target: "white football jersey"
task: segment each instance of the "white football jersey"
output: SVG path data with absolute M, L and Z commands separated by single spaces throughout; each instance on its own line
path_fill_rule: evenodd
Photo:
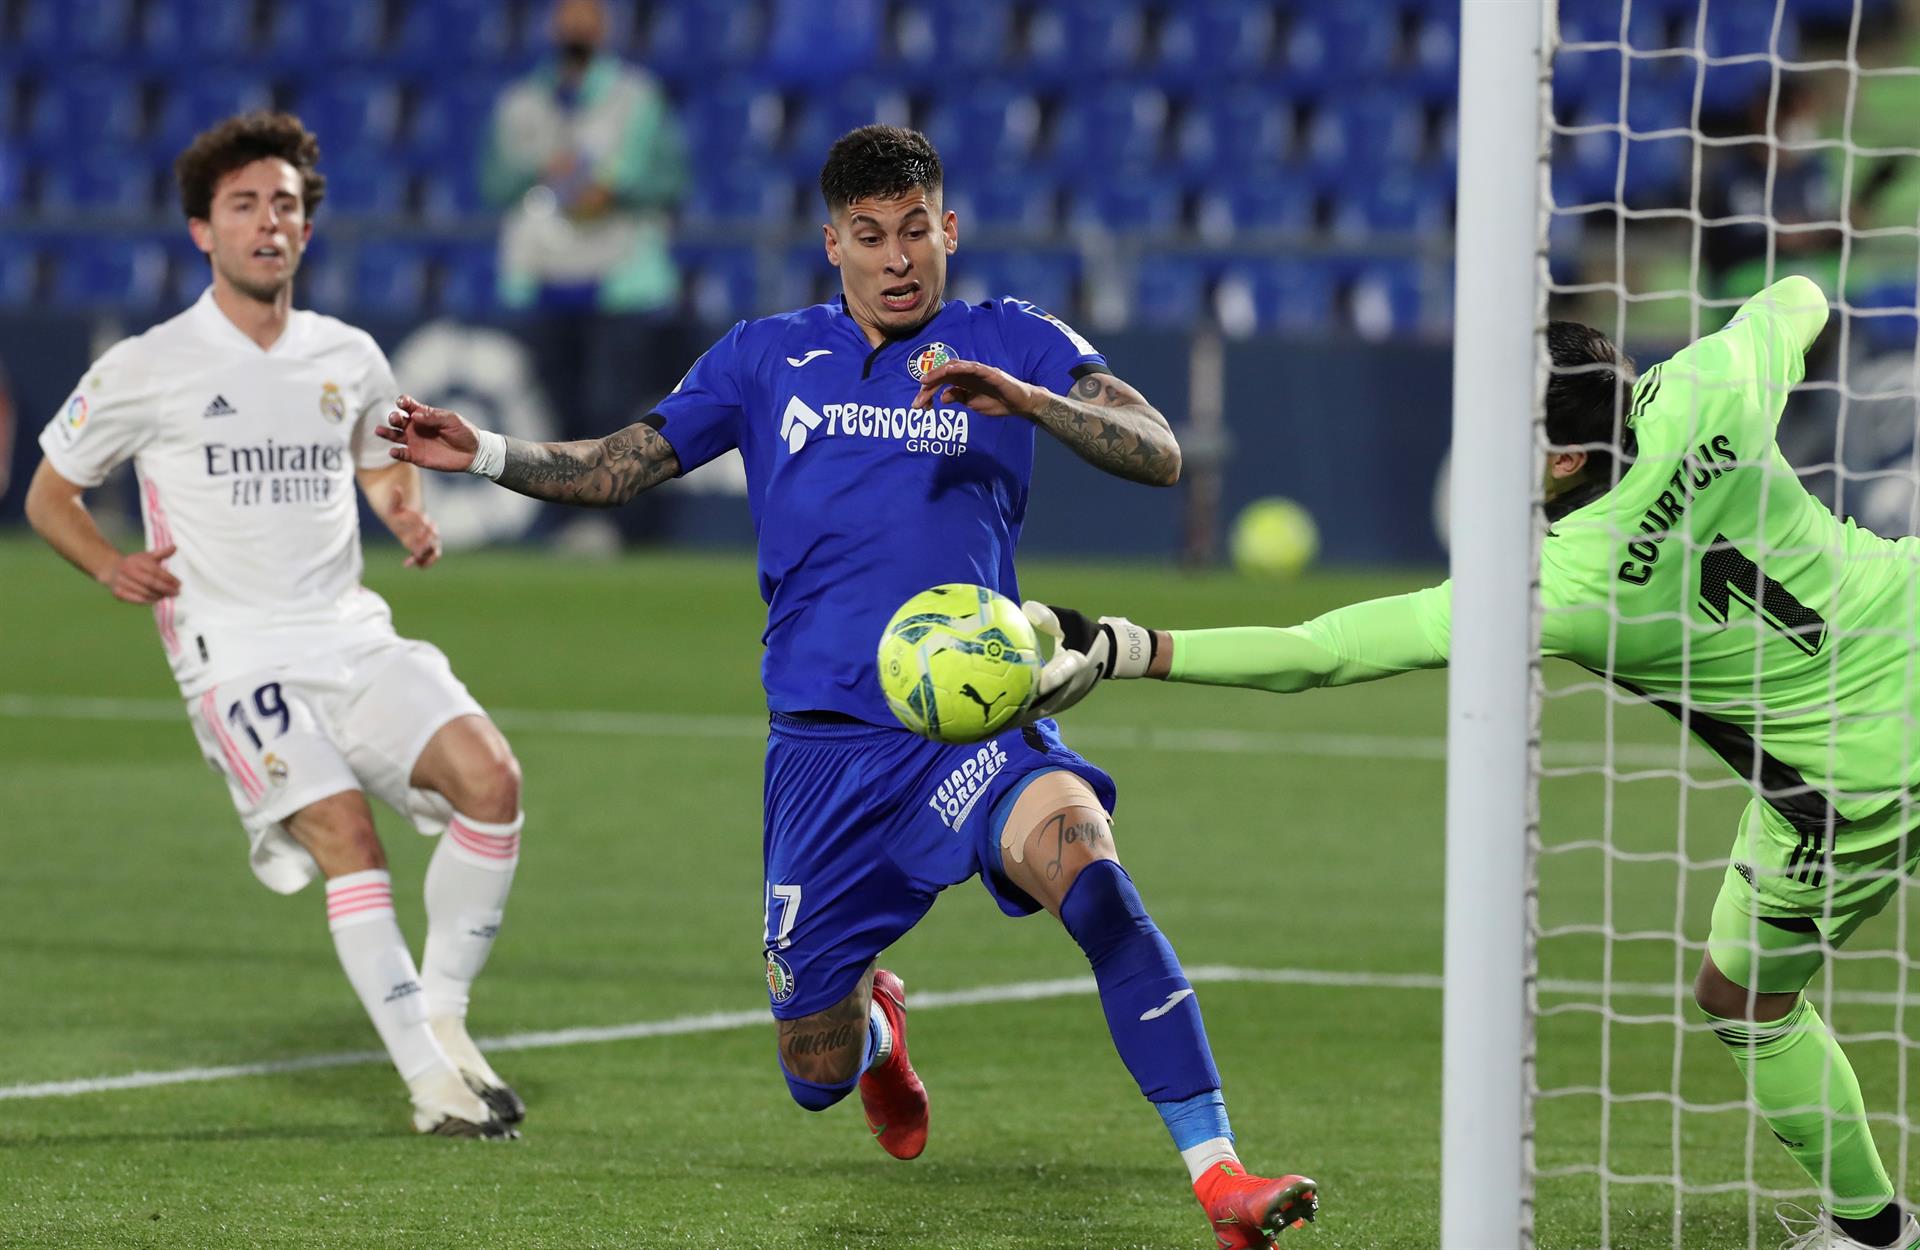
M 389 609 L 380 597 L 363 587 L 355 472 L 394 463 L 373 431 L 398 393 L 386 357 L 366 333 L 327 316 L 296 310 L 278 342 L 264 351 L 217 308 L 210 289 L 188 310 L 106 351 L 41 435 L 40 444 L 53 470 L 82 487 L 96 487 L 121 461 L 134 460 L 148 547 L 178 546 L 167 565 L 183 589 L 154 607 L 160 637 L 184 696 L 193 696 L 227 678 L 392 636 Z

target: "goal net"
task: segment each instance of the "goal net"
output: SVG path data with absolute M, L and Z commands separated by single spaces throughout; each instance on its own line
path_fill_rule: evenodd
M 1582 668 L 1555 661 L 1535 666 L 1537 826 L 1534 833 L 1526 1184 L 1532 1190 L 1515 1243 L 1557 1248 L 1778 1247 L 1787 1236 L 1774 1217 L 1781 1203 L 1814 1211 L 1832 1201 L 1833 1174 L 1804 1172 L 1761 1112 L 1783 1096 L 1763 1095 L 1694 1001 L 1694 984 L 1730 865 L 1752 868 L 1734 844 L 1743 821 L 1800 833 L 1783 867 L 1803 891 L 1828 886 L 1828 905 L 1813 924 L 1831 930 L 1848 909 L 1834 902 L 1834 849 L 1872 801 L 1832 780 L 1846 768 L 1781 773 L 1768 748 L 1776 717 L 1808 725 L 1805 676 L 1817 666 L 1836 753 L 1861 740 L 1860 709 L 1874 707 L 1893 807 L 1920 811 L 1899 789 L 1920 756 L 1920 730 L 1908 712 L 1920 673 L 1920 639 L 1910 614 L 1893 627 L 1906 660 L 1867 679 L 1848 657 L 1885 644 L 1821 621 L 1820 595 L 1769 573 L 1809 554 L 1783 549 L 1766 494 L 1802 485 L 1836 514 L 1890 539 L 1920 533 L 1915 287 L 1920 227 L 1920 5 L 1888 0 L 1562 0 L 1546 34 L 1542 154 L 1550 164 L 1540 217 L 1546 317 L 1594 325 L 1648 369 L 1727 324 L 1744 302 L 1788 274 L 1811 277 L 1832 307 L 1779 420 L 1776 440 L 1793 472 L 1770 475 L 1745 535 L 1698 535 L 1678 518 L 1693 498 L 1684 479 L 1651 529 L 1619 537 L 1621 571 L 1595 592 L 1612 614 L 1606 660 Z M 1911 930 L 1920 910 L 1896 869 L 1882 910 L 1823 960 L 1804 991 L 1853 1066 L 1874 1140 L 1902 1201 L 1914 1182 L 1920 1012 Z M 1682 654 L 1681 693 L 1652 694 L 1624 677 L 1624 657 L 1650 627 L 1670 629 Z M 1758 659 L 1747 691 L 1699 679 L 1696 660 L 1743 636 Z M 1732 707 L 1747 701 L 1760 727 L 1741 743 L 1677 715 L 1688 706 Z M 1668 603 L 1628 594 L 1645 556 L 1684 568 Z M 1790 700 L 1761 676 L 1789 647 L 1808 657 Z M 1818 1065 L 1801 1104 L 1831 1106 L 1843 1074 Z M 1720 465 L 1675 461 L 1684 476 L 1717 475 Z M 1750 376 L 1756 403 L 1785 382 Z M 1785 824 L 1747 810 L 1757 791 Z M 1773 925 L 1804 947 L 1821 935 Z M 1709 380 L 1697 377 L 1696 404 L 1705 413 Z M 1550 447 L 1541 409 L 1535 454 Z M 1777 939 L 1749 921 L 1752 943 Z

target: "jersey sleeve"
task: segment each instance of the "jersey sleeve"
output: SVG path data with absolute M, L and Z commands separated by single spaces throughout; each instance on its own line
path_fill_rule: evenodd
M 741 344 L 747 323 L 742 321 L 697 360 L 691 369 L 670 394 L 656 404 L 650 419 L 674 450 L 682 475 L 739 446 L 745 390 L 743 373 L 749 365 Z
M 1004 337 L 1017 377 L 1059 394 L 1066 394 L 1077 380 L 1091 372 L 1110 372 L 1103 355 L 1067 323 L 1028 302 L 1009 297 L 1000 301 Z
M 43 430 L 39 440 L 45 459 L 60 476 L 86 489 L 99 485 L 115 467 L 139 453 L 153 440 L 160 426 L 154 396 L 151 392 L 150 373 L 135 360 L 129 344 L 123 343 L 108 351 L 91 368 Z
M 1174 650 L 1169 679 L 1188 683 L 1252 688 L 1284 693 L 1370 681 L 1414 670 L 1445 667 L 1449 655 L 1451 583 L 1447 582 L 1413 593 L 1363 602 L 1334 610 L 1304 624 L 1287 628 L 1246 627 L 1172 632 Z
M 363 407 L 355 416 L 352 445 L 356 468 L 363 470 L 381 469 L 395 463 L 388 453 L 387 445 L 373 433 L 384 421 L 400 391 L 390 364 L 382 350 L 369 338 L 366 345 L 368 359 L 357 394 Z
M 1790 391 L 1805 377 L 1805 354 L 1828 320 L 1828 304 L 1822 290 L 1809 279 L 1796 275 L 1781 279 L 1747 301 L 1724 327 L 1649 370 L 1636 384 L 1628 420 L 1646 443 L 1650 434 L 1655 450 L 1670 440 L 1660 437 L 1668 431 L 1681 443 L 1696 441 L 1699 435 L 1733 431 L 1757 423 L 1759 432 L 1773 436 Z

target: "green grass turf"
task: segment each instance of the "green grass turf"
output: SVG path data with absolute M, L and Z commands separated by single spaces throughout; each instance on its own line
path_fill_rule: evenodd
M 884 1158 L 849 1104 L 812 1116 L 789 1103 L 765 1028 L 519 1051 L 499 1063 L 533 1106 L 525 1139 L 508 1145 L 413 1138 L 399 1081 L 377 1064 L 114 1093 L 0 1102 L 0 1246 L 972 1247 L 1202 1247 L 1210 1243 L 1166 1138 L 1114 1055 L 1091 997 L 930 1010 L 915 1018 L 914 1055 L 935 1096 L 933 1144 L 911 1165 Z M 476 1034 L 558 1029 L 762 1007 L 757 602 L 748 560 L 688 554 L 575 564 L 536 554 L 457 555 L 423 576 L 376 547 L 369 572 L 406 633 L 434 640 L 508 729 L 527 776 L 525 857 L 504 934 L 475 1000 Z M 315 895 L 281 899 L 254 884 L 224 789 L 201 763 L 183 718 L 24 716 L 0 716 L 0 1003 L 5 1007 L 4 1084 L 367 1050 L 375 1041 L 335 963 Z M 1444 676 L 1290 698 L 1136 683 L 1103 690 L 1066 725 L 1120 781 L 1120 850 L 1185 962 L 1356 973 L 1438 973 L 1442 926 Z M 1322 1222 L 1284 1240 L 1306 1247 L 1410 1247 L 1437 1241 L 1441 995 L 1433 990 L 1209 983 L 1201 992 L 1244 1155 L 1255 1169 L 1308 1170 L 1326 1186 Z M 0 695 L 131 699 L 160 708 L 173 694 L 146 612 L 114 604 L 41 548 L 0 541 Z M 1671 1100 L 1613 1104 L 1579 1095 L 1542 1104 L 1537 1149 L 1543 1168 L 1599 1163 L 1621 1176 L 1671 1176 L 1697 1187 L 1744 1178 L 1787 1189 L 1797 1174 L 1743 1112 L 1674 1112 Z M 1352 599 L 1419 586 L 1424 577 L 1325 573 L 1283 586 L 1152 568 L 1031 565 L 1029 592 L 1160 624 L 1288 622 Z M 1553 995 L 1540 1026 L 1540 1082 L 1725 1103 L 1740 1087 L 1717 1042 L 1664 1022 L 1603 1021 L 1594 996 Z M 1592 769 L 1543 784 L 1543 839 L 1555 848 L 1607 830 L 1624 850 L 1722 856 L 1743 797 L 1659 775 L 1607 784 Z M 954 989 L 1084 974 L 1084 960 L 1051 919 L 1006 920 L 968 883 L 886 957 L 915 990 Z M 1719 869 L 1566 850 L 1543 862 L 1542 922 L 1670 933 L 1680 899 L 1687 938 L 1701 938 Z M 1673 1188 L 1572 1175 L 1539 1183 L 1539 1244 L 1550 1247 L 1675 1245 Z M 1571 936 L 1543 944 L 1544 975 L 1673 985 L 1698 957 L 1672 940 Z M 1676 742 L 1660 715 L 1620 707 L 1576 683 L 1547 708 L 1550 760 L 1589 759 L 1603 732 L 1637 753 Z M 1680 1245 L 1747 1246 L 1755 1199 L 1734 1193 L 1684 1197 Z M 1868 929 L 1838 981 L 1845 989 L 1898 989 L 1906 901 Z M 1916 1112 L 1903 1046 L 1885 1040 L 1853 1048 L 1875 1110 Z M 421 936 L 418 884 L 431 845 L 383 815 L 404 927 Z M 710 718 L 563 730 L 525 715 L 544 710 Z M 1838 1005 L 1828 1015 L 1845 1032 L 1913 1029 L 1890 1008 Z M 1614 1012 L 1675 1016 L 1681 998 L 1613 997 Z M 1235 730 L 1229 738 L 1150 740 L 1163 730 Z M 1888 1155 L 1913 1176 L 1899 1133 L 1882 1124 Z

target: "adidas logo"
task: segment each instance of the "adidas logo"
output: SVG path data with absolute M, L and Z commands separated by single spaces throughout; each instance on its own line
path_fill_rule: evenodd
M 237 415 L 237 410 L 221 395 L 216 395 L 203 411 L 202 415 L 203 419 Z

